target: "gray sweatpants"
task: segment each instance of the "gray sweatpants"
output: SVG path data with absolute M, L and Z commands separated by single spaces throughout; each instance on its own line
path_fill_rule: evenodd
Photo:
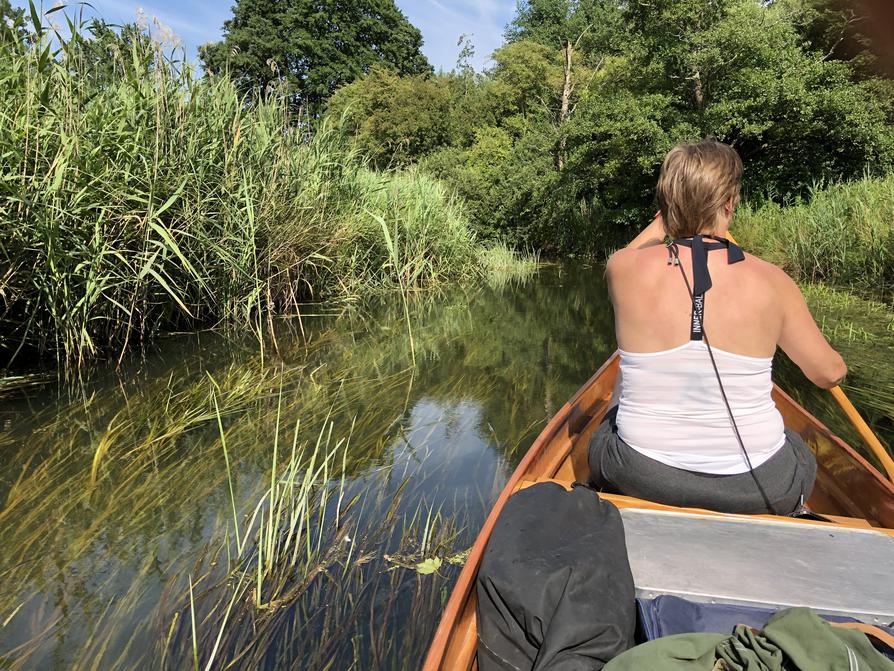
M 616 407 L 612 409 L 592 436 L 589 446 L 589 463 L 591 483 L 597 488 L 672 506 L 704 508 L 721 512 L 754 514 L 770 512 L 754 478 L 759 482 L 776 513 L 787 516 L 797 508 L 802 496 L 805 502 L 812 491 L 816 474 L 816 459 L 798 434 L 786 429 L 786 442 L 773 457 L 756 468 L 753 474 L 720 475 L 695 472 L 673 467 L 644 456 L 618 438 L 615 421 Z

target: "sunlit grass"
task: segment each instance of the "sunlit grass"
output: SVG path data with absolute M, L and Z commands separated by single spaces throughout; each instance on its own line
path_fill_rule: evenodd
M 770 203 L 758 208 L 742 207 L 736 214 L 732 229 L 740 243 L 748 250 L 783 267 L 800 281 L 818 282 L 870 292 L 890 301 L 894 287 L 894 175 L 883 178 L 868 178 L 851 183 L 831 185 L 813 190 L 807 201 L 786 207 Z
M 511 249 L 503 244 L 493 244 L 480 250 L 478 254 L 479 263 L 484 270 L 490 283 L 497 286 L 504 285 L 514 281 L 524 281 L 531 278 L 538 270 L 540 263 L 540 256 L 538 251 L 522 252 Z
M 850 371 L 843 387 L 861 409 L 887 418 L 894 429 L 894 371 L 887 357 L 894 349 L 894 310 L 884 303 L 859 297 L 847 292 L 819 285 L 809 285 L 804 288 L 805 296 L 824 334 L 845 358 Z
M 274 90 L 247 100 L 226 77 L 196 77 L 187 63 L 173 59 L 169 48 L 146 32 L 107 51 L 90 38 L 91 25 L 75 18 L 61 33 L 49 26 L 64 15 L 55 11 L 23 41 L 0 39 L 0 229 L 4 243 L 0 247 L 0 367 L 33 356 L 47 356 L 74 373 L 101 355 L 120 360 L 129 349 L 143 346 L 160 332 L 220 324 L 270 335 L 275 315 L 296 314 L 307 299 L 362 296 L 381 289 L 417 289 L 480 276 L 474 239 L 460 206 L 437 182 L 417 172 L 379 173 L 368 169 L 347 141 L 325 122 L 312 132 L 290 115 L 286 94 Z M 379 221 L 384 223 L 401 245 L 398 256 L 385 243 Z

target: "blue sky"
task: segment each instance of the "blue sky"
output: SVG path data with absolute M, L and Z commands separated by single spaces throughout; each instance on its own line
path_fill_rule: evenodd
M 490 53 L 501 44 L 503 29 L 515 13 L 516 0 L 397 0 L 397 5 L 422 32 L 424 39 L 423 51 L 436 69 L 450 70 L 455 64 L 458 53 L 457 40 L 461 34 L 470 35 L 475 46 L 476 54 L 473 63 L 477 71 L 488 65 Z M 222 24 L 230 15 L 234 0 L 90 0 L 98 15 L 112 23 L 132 22 L 136 19 L 138 6 L 142 8 L 150 22 L 154 17 L 167 26 L 181 39 L 191 58 L 195 58 L 197 46 L 220 38 Z M 27 6 L 27 0 L 13 0 L 13 5 Z M 44 7 L 51 7 L 54 3 L 50 0 L 45 0 Z

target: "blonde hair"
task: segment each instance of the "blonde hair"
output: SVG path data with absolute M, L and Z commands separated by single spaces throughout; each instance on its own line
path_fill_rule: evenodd
M 713 140 L 707 140 L 696 143 L 684 143 L 676 146 L 667 154 L 662 165 L 657 187 L 658 202 L 666 232 L 672 238 L 688 237 L 713 231 L 722 208 L 732 199 L 734 205 L 739 201 L 742 172 L 742 163 L 740 157 L 732 147 Z

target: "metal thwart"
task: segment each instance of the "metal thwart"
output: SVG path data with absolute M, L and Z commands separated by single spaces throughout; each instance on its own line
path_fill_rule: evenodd
M 744 517 L 725 517 L 679 512 L 626 508 L 622 510 L 629 558 L 638 597 L 653 598 L 661 594 L 670 594 L 695 601 L 777 608 L 805 606 L 818 613 L 849 616 L 870 624 L 889 624 L 894 617 L 894 536 L 875 530 Z

